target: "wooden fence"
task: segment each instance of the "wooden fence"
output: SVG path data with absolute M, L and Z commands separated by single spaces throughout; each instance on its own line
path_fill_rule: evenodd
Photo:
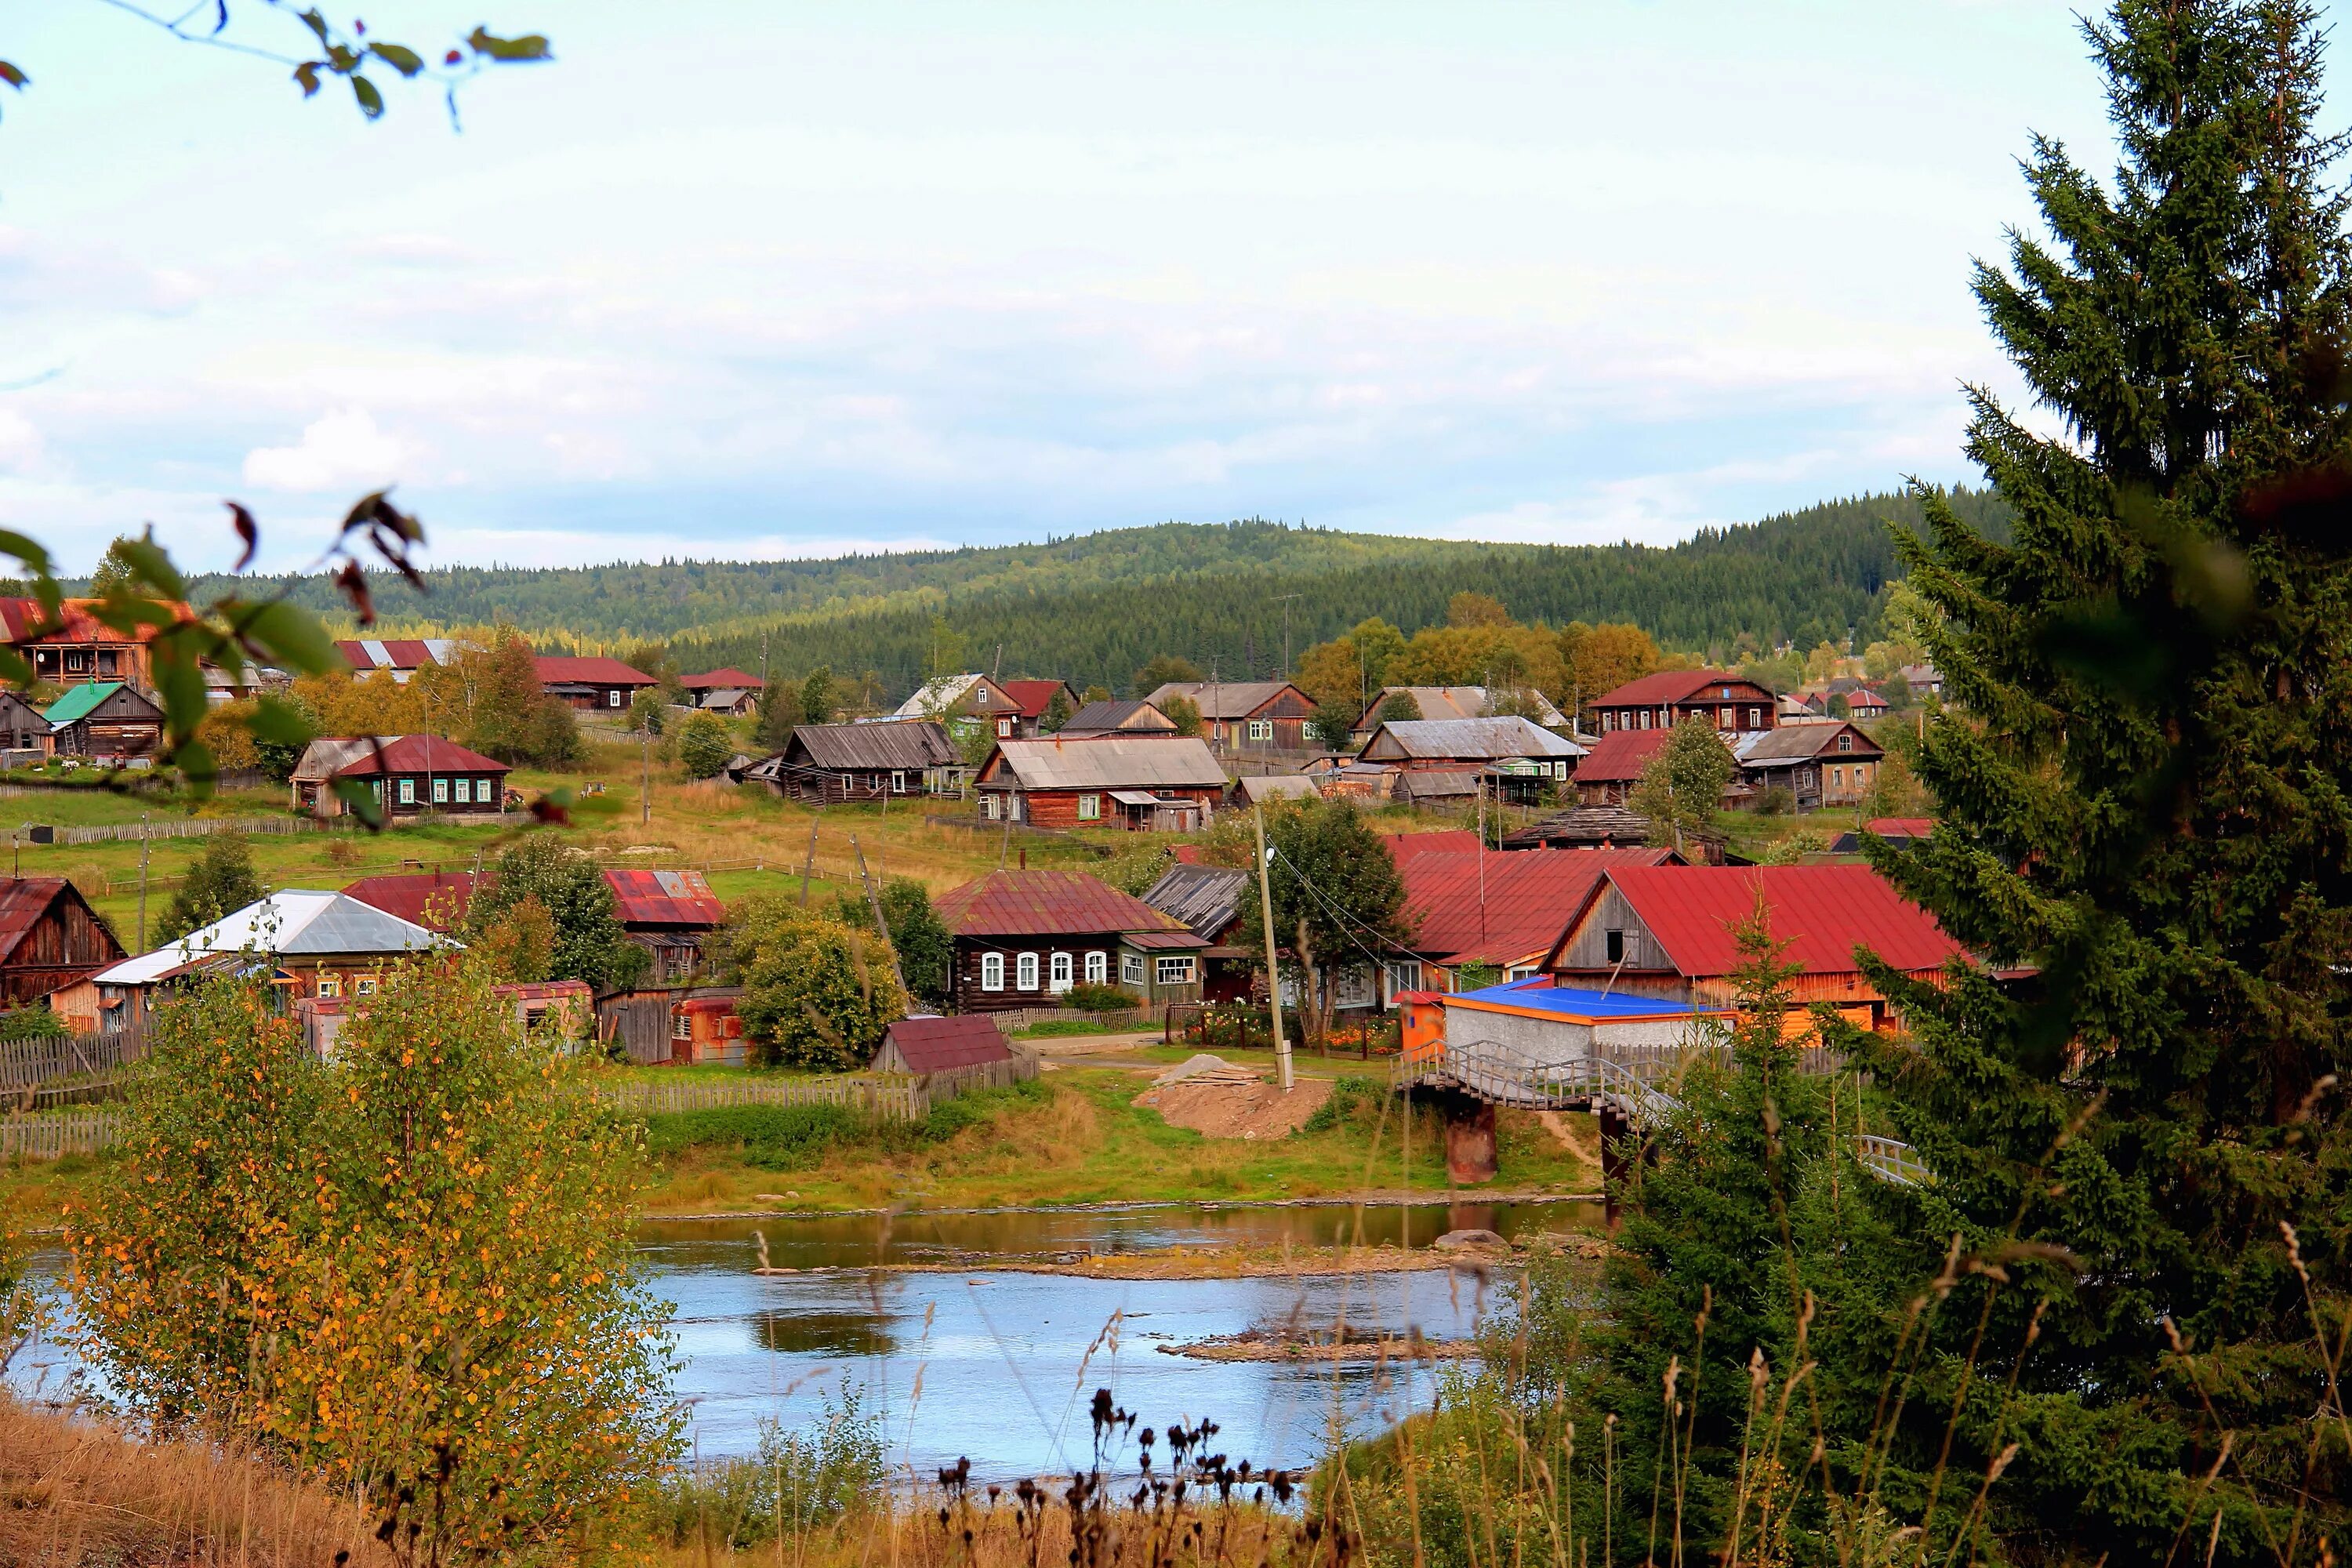
M 71 1035 L 60 1037 L 0 1041 L 0 1093 L 28 1089 L 57 1079 L 109 1074 L 140 1058 L 144 1053 L 144 1031 L 136 1029 L 112 1034 Z
M 157 823 L 55 827 L 55 843 L 61 845 L 83 845 L 103 842 L 203 837 L 222 833 L 255 835 L 291 835 L 356 826 L 356 818 L 319 818 L 289 815 L 284 816 L 228 818 L 191 818 Z
M 1148 1031 L 1161 1026 L 1158 1016 L 1150 1006 L 1117 1012 L 1095 1013 L 1070 1007 L 1039 1006 L 996 1011 L 988 1015 L 1007 1035 L 1045 1022 L 1085 1022 L 1099 1026 L 1104 1033 Z
M 47 1161 L 69 1155 L 92 1155 L 103 1151 L 120 1136 L 124 1125 L 122 1118 L 110 1113 L 87 1113 L 75 1115 L 32 1118 L 0 1121 L 0 1161 Z

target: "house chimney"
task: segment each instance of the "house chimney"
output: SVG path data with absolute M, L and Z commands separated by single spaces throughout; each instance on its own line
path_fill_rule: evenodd
M 1024 871 L 1026 868 L 1026 851 L 1024 846 L 1018 853 L 1018 868 Z

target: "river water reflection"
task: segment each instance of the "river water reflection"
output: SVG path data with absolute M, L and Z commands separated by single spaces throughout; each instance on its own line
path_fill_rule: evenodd
M 1204 1362 L 1162 1353 L 1159 1347 L 1265 1327 L 1417 1330 L 1432 1340 L 1468 1336 L 1501 1283 L 1449 1269 L 1225 1279 L 1113 1280 L 1026 1273 L 990 1266 L 1008 1257 L 1042 1258 L 1197 1246 L 1313 1247 L 1356 1238 L 1423 1247 L 1448 1228 L 1480 1226 L 1508 1235 L 1590 1228 L 1598 1217 L 1594 1205 L 1168 1209 L 797 1219 L 647 1222 L 638 1234 L 653 1291 L 674 1305 L 681 1398 L 688 1401 L 696 1446 L 704 1457 L 751 1451 L 763 1418 L 795 1425 L 821 1415 L 825 1396 L 853 1384 L 886 1415 L 892 1458 L 922 1472 L 966 1455 L 990 1479 L 1067 1470 L 1088 1460 L 1087 1399 L 1103 1386 L 1146 1425 L 1216 1420 L 1220 1449 L 1265 1466 L 1310 1463 L 1335 1429 L 1360 1435 L 1429 1403 L 1436 1375 L 1425 1365 Z M 54 1383 L 69 1367 L 60 1346 L 40 1344 L 12 1370 L 12 1384 Z M 876 1263 L 952 1263 L 951 1273 L 877 1269 Z M 762 1237 L 771 1265 L 814 1272 L 758 1276 Z

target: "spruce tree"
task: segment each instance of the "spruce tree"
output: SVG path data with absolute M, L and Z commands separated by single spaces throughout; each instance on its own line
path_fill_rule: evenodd
M 2343 530 L 2347 250 L 2331 167 L 2343 144 L 2316 130 L 2321 40 L 2308 5 L 2126 0 L 2087 33 L 2105 78 L 2122 163 L 2111 189 L 2041 140 L 2025 169 L 2048 238 L 2014 235 L 2007 268 L 1979 265 L 1974 285 L 1989 321 L 2061 433 L 2026 423 L 1979 388 L 1967 447 L 2011 509 L 2011 536 L 1994 541 L 1927 495 L 1927 536 L 1902 540 L 1915 588 L 1944 614 L 1929 648 L 1958 708 L 1930 722 L 1916 764 L 1942 807 L 1929 844 L 1873 860 L 1990 964 L 1938 988 L 1876 976 L 1902 1005 L 1911 1037 L 1853 1041 L 1937 1179 L 1915 1189 L 1872 1184 L 1871 1200 L 1903 1242 L 1878 1260 L 1891 1312 L 1933 1275 L 1946 1287 L 1922 1311 L 1881 1490 L 1939 1562 L 1997 1455 L 2019 1444 L 1979 1519 L 2009 1555 L 2048 1561 L 2315 1561 L 2352 1520 L 2352 1462 L 2328 1362 L 2341 1342 L 2351 1165 L 2339 1090 L 2352 947 L 2352 536 Z M 1894 1352 L 1893 1331 L 1863 1317 L 1842 1325 L 1851 1366 Z M 1849 1428 L 1832 1458 L 1854 1474 L 1868 1439 Z

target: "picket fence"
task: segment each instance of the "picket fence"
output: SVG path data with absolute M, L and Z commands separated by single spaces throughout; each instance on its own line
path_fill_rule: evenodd
M 1105 1033 L 1144 1031 L 1160 1027 L 1160 1022 L 1150 1007 L 1098 1013 L 1066 1007 L 1041 1006 L 1003 1010 L 988 1015 L 1008 1034 L 1048 1022 L 1084 1022 L 1097 1026 Z
M 75 1035 L 0 1042 L 0 1094 L 20 1091 L 58 1079 L 110 1073 L 140 1058 L 144 1053 L 143 1030 L 109 1034 Z
M 14 1161 L 49 1161 L 70 1155 L 94 1155 L 110 1145 L 121 1134 L 125 1124 L 121 1117 L 104 1112 L 23 1119 L 0 1121 L 0 1163 Z
M 291 835 L 356 826 L 356 818 L 320 818 L 290 816 L 257 818 L 191 818 L 157 823 L 55 827 L 55 842 L 61 845 L 83 845 L 104 842 L 203 837 L 222 833 L 254 835 Z

